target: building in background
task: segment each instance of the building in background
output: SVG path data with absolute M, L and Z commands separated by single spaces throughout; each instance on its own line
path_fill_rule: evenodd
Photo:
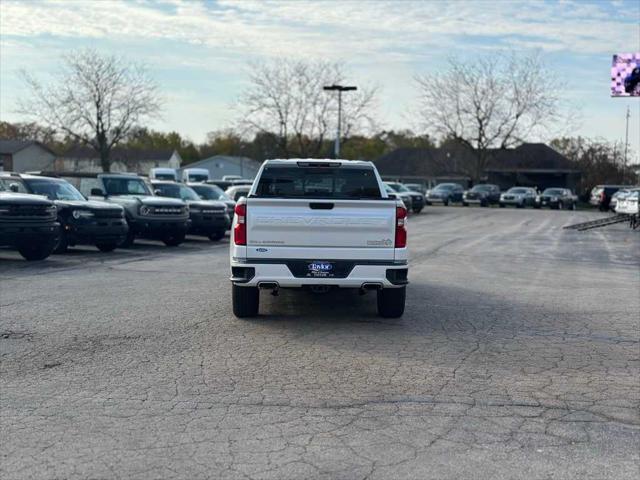
M 481 181 L 499 185 L 503 190 L 514 186 L 528 186 L 542 189 L 550 187 L 570 188 L 575 191 L 580 187 L 581 173 L 570 160 L 547 145 L 540 143 L 526 143 L 512 149 L 492 149 L 488 151 L 489 157 L 484 169 Z M 409 148 L 400 148 L 378 158 L 375 163 L 381 175 L 385 179 L 424 184 L 429 187 L 442 182 L 456 182 L 468 187 L 472 185 L 475 168 L 475 153 L 461 145 L 452 147 L 423 149 Z
M 485 170 L 488 183 L 496 184 L 504 189 L 515 185 L 537 187 L 541 190 L 554 187 L 570 188 L 573 192 L 579 190 L 582 173 L 573 163 L 563 155 L 543 143 L 528 143 L 513 149 L 496 150 L 493 158 Z
M 220 179 L 226 175 L 238 175 L 243 178 L 254 179 L 262 163 L 247 157 L 243 157 L 220 155 L 216 155 L 184 166 L 184 168 L 201 168 L 209 170 L 210 179 Z M 179 172 L 179 179 L 181 174 L 181 169 Z
M 150 168 L 164 167 L 178 169 L 183 162 L 177 150 L 165 149 L 142 150 L 138 149 L 113 148 L 110 157 L 112 161 L 111 172 L 129 172 L 148 175 Z M 102 171 L 99 155 L 96 151 L 88 147 L 74 147 L 57 158 L 54 165 L 54 171 L 77 172 L 88 172 L 93 173 Z
M 13 171 L 21 173 L 32 171 L 49 170 L 53 168 L 56 158 L 56 154 L 47 147 L 39 142 L 35 141 L 17 140 L 0 140 L 0 171 Z

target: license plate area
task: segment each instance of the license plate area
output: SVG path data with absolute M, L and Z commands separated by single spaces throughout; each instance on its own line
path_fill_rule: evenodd
M 354 262 L 339 261 L 333 260 L 294 260 L 287 262 L 287 267 L 296 278 L 346 278 L 351 272 L 355 266 Z

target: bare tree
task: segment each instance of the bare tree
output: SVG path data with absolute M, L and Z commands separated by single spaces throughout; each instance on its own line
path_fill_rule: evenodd
M 20 102 L 18 111 L 82 144 L 92 147 L 99 155 L 103 171 L 111 171 L 110 151 L 127 136 L 134 126 L 143 120 L 158 114 L 161 108 L 161 102 L 157 87 L 144 66 L 110 55 L 102 55 L 92 50 L 83 50 L 64 56 L 61 71 L 45 85 L 23 70 L 21 75 L 30 91 L 30 97 Z
M 544 133 L 545 129 L 557 123 L 560 117 L 560 100 L 557 93 L 558 89 L 554 77 L 548 73 L 537 54 L 526 57 L 513 55 L 506 56 L 501 55 L 479 59 L 469 62 L 454 58 L 449 60 L 448 68 L 444 72 L 414 77 L 420 90 L 417 115 L 429 130 L 443 138 L 462 144 L 474 152 L 476 160 L 471 173 L 476 180 L 481 178 L 490 157 L 489 149 L 510 147 Z
M 277 136 L 280 149 L 285 158 L 293 154 L 308 157 L 318 156 L 322 151 L 325 140 L 336 127 L 337 117 L 337 97 L 330 92 L 323 91 L 323 86 L 340 83 L 346 79 L 342 64 L 323 61 L 309 62 L 299 60 L 277 59 L 270 63 L 259 63 L 250 65 L 249 85 L 239 98 L 237 105 L 241 113 L 239 125 L 241 132 L 262 133 L 270 133 Z M 375 108 L 376 88 L 359 86 L 358 91 L 343 96 L 342 120 L 342 135 L 345 139 L 351 134 L 374 128 L 373 112 Z

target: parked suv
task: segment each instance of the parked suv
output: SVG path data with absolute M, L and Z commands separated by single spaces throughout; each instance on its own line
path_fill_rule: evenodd
M 640 188 L 629 190 L 628 194 L 621 198 L 618 203 L 616 210 L 616 213 L 629 215 L 634 216 L 634 225 L 637 225 L 639 210 Z
M 57 219 L 60 225 L 60 231 L 55 253 L 63 253 L 70 246 L 81 244 L 95 245 L 101 251 L 108 252 L 113 250 L 126 239 L 128 228 L 124 215 L 124 210 L 121 206 L 98 201 L 89 201 L 72 185 L 63 179 L 21 174 L 10 177 L 14 184 L 19 183 L 22 191 L 32 194 L 44 196 L 55 203 L 57 210 Z
M 231 220 L 233 217 L 236 202 L 226 195 L 226 194 L 221 188 L 216 185 L 207 183 L 187 183 L 186 185 L 193 189 L 201 199 L 206 200 L 220 201 L 226 204 L 226 211 Z
M 429 191 L 427 195 L 426 204 L 430 205 L 433 203 L 443 203 L 446 207 L 449 203 L 462 202 L 464 189 L 460 184 L 454 183 L 441 183 Z
M 55 205 L 44 197 L 12 192 L 0 180 L 0 246 L 7 246 L 15 248 L 27 260 L 32 261 L 45 259 L 51 254 L 56 245 L 59 229 L 59 225 L 56 221 L 57 210 Z
M 351 288 L 364 293 L 368 290 L 376 290 L 378 311 L 382 317 L 399 317 L 404 313 L 408 266 L 406 219 L 408 212 L 399 198 L 389 198 L 374 164 L 362 161 L 290 159 L 264 161 L 249 195 L 241 199 L 236 206 L 230 250 L 233 312 L 238 317 L 257 316 L 259 304 L 259 289 L 304 288 L 320 293 L 335 288 Z
M 407 192 L 398 192 L 385 182 L 384 185 L 385 191 L 390 198 L 396 198 L 400 199 L 403 203 L 408 212 L 412 210 L 412 200 L 411 195 Z
M 534 207 L 537 208 L 548 207 L 552 209 L 564 209 L 575 210 L 577 202 L 577 197 L 571 190 L 562 188 L 546 188 L 540 195 L 536 196 L 536 201 Z
M 608 211 L 612 195 L 622 188 L 625 188 L 625 186 L 617 185 L 598 185 L 591 190 L 590 199 L 590 204 L 597 207 L 601 211 Z
M 410 195 L 411 199 L 411 210 L 415 213 L 420 213 L 425 205 L 425 198 L 423 194 L 417 191 L 410 189 L 405 185 L 401 183 L 393 182 L 386 182 L 387 186 L 388 185 L 397 193 Z
M 528 206 L 534 206 L 536 198 L 536 190 L 530 187 L 513 187 L 500 196 L 499 207 L 503 208 L 507 206 L 514 206 L 518 208 L 524 208 Z
M 427 189 L 425 185 L 421 183 L 404 183 L 404 184 L 409 190 L 419 192 L 423 194 L 424 195 L 426 195 Z
M 251 185 L 233 185 L 226 190 L 225 193 L 228 196 L 233 200 L 237 202 L 240 198 L 248 195 L 251 189 Z
M 168 246 L 176 246 L 183 242 L 189 227 L 189 208 L 182 200 L 154 196 L 143 179 L 136 174 L 106 173 L 94 174 L 72 173 L 59 174 L 79 189 L 82 194 L 93 200 L 101 200 L 112 204 L 121 205 L 125 211 L 125 217 L 129 228 L 126 239 L 122 246 L 130 246 L 134 243 L 136 236 L 161 240 Z
M 189 207 L 189 216 L 191 223 L 189 229 L 189 233 L 197 235 L 203 235 L 208 237 L 213 241 L 217 241 L 221 239 L 230 225 L 230 218 L 226 211 L 226 204 L 219 201 L 202 200 L 195 191 L 186 185 L 168 181 L 151 180 L 150 182 L 155 194 L 162 197 L 177 198 L 183 200 Z
M 468 206 L 471 204 L 478 204 L 483 207 L 486 207 L 493 204 L 498 204 L 500 200 L 500 196 L 501 192 L 499 186 L 492 184 L 479 184 L 464 192 L 463 197 L 463 206 Z

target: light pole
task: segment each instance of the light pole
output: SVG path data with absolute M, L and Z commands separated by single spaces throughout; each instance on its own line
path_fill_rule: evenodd
M 622 177 L 623 183 L 624 183 L 626 175 L 627 161 L 628 141 L 628 131 L 629 125 L 630 111 L 629 107 L 627 107 L 626 118 L 626 130 L 625 139 L 624 160 Z
M 337 85 L 336 84 L 329 86 L 324 86 L 322 90 L 329 91 L 338 91 L 338 117 L 337 132 L 335 142 L 334 152 L 335 158 L 339 158 L 340 154 L 341 119 L 341 109 L 342 103 L 341 98 L 342 92 L 347 91 L 353 91 L 357 90 L 357 86 L 349 86 Z

